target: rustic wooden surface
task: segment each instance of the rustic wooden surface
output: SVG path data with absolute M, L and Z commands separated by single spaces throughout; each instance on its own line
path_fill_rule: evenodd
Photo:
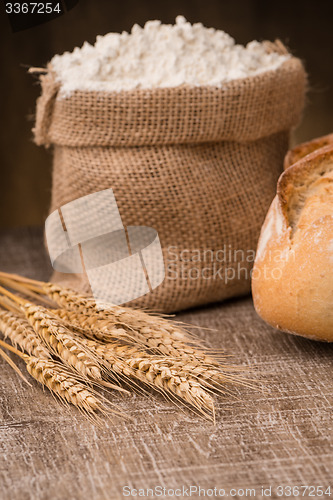
M 160 485 L 169 488 L 196 486 L 203 488 L 224 488 L 228 494 L 230 488 L 256 488 L 256 498 L 262 498 L 261 487 L 273 486 L 272 498 L 278 498 L 275 489 L 278 485 L 329 485 L 333 478 L 332 419 L 333 346 L 279 333 L 267 326 L 256 316 L 250 299 L 246 298 L 179 315 L 181 319 L 200 326 L 198 333 L 211 346 L 224 348 L 235 357 L 233 361 L 256 369 L 265 385 L 266 393 L 243 388 L 235 391 L 236 399 L 229 396 L 218 398 L 216 426 L 189 413 L 181 411 L 157 396 L 154 400 L 139 396 L 113 398 L 134 421 L 107 422 L 101 429 L 92 426 L 73 408 L 67 410 L 61 407 L 36 382 L 31 389 L 1 360 L 0 397 L 0 500 L 123 499 L 123 487 L 150 488 Z M 47 278 L 51 270 L 42 245 L 41 230 L 16 230 L 0 234 L 0 269 L 21 273 L 38 278 Z M 245 498 L 240 491 L 234 498 Z M 198 493 L 191 498 L 200 498 Z

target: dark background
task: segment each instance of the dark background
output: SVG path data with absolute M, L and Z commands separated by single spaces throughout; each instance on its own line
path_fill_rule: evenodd
M 172 23 L 178 14 L 182 14 L 191 22 L 201 22 L 206 25 L 225 30 L 235 38 L 237 42 L 245 44 L 253 39 L 259 40 L 280 38 L 294 54 L 302 59 L 309 74 L 309 89 L 306 108 L 302 123 L 293 134 L 293 143 L 307 140 L 333 131 L 333 1 L 294 0 L 275 2 L 267 0 L 171 0 L 159 2 L 155 0 L 80 0 L 77 6 L 60 18 L 24 31 L 13 34 L 2 3 L 0 24 L 2 77 L 0 81 L 1 104 L 0 167 L 0 227 L 42 224 L 47 214 L 51 183 L 51 153 L 33 144 L 31 131 L 36 98 L 40 95 L 38 82 L 25 72 L 28 66 L 44 66 L 53 55 L 82 45 L 85 40 L 93 43 L 97 34 L 104 34 L 110 31 L 128 31 L 134 23 L 143 24 L 150 19 L 159 19 L 166 23 Z

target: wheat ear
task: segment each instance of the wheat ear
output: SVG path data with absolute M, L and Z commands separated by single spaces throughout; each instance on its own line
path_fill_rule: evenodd
M 99 315 L 93 314 L 90 315 L 66 309 L 52 309 L 51 312 L 65 323 L 75 328 L 77 332 L 89 338 L 98 340 L 102 342 L 108 342 L 116 340 L 120 340 L 128 342 L 133 342 L 145 345 L 142 338 L 141 342 L 133 335 L 120 326 L 114 325 L 110 325 L 110 322 L 106 319 Z
M 81 334 L 93 340 L 94 338 L 104 343 L 108 343 L 108 347 L 118 356 L 125 358 L 138 358 L 149 357 L 151 353 L 145 352 L 145 348 L 155 351 L 149 342 L 144 342 L 144 337 L 140 335 L 140 342 L 136 342 L 136 345 L 117 344 L 118 340 L 125 341 L 129 343 L 135 342 L 135 334 L 131 335 L 126 332 L 123 328 L 114 326 L 108 327 L 109 321 L 105 319 L 80 313 L 64 309 L 52 310 L 55 315 L 68 323 L 76 326 Z M 243 379 L 234 373 L 230 374 L 231 371 L 236 371 L 236 367 L 229 365 L 220 365 L 214 360 L 213 366 L 210 358 L 203 353 L 175 340 L 172 347 L 167 354 L 161 353 L 165 359 L 172 353 L 171 361 L 168 361 L 168 366 L 172 366 L 176 368 L 184 374 L 186 373 L 199 380 L 207 387 L 216 389 L 221 393 L 229 392 L 221 387 L 226 383 L 239 378 L 240 383 Z M 181 343 L 182 351 L 178 348 Z M 184 357 L 184 350 L 186 353 Z
M 210 388 L 210 384 L 218 386 L 227 382 L 234 382 L 253 387 L 234 373 L 236 368 L 231 366 L 221 366 L 217 358 L 212 357 L 212 351 L 196 346 L 200 343 L 178 324 L 172 323 L 164 318 L 151 315 L 144 312 L 124 307 L 112 306 L 105 310 L 101 310 L 93 299 L 79 294 L 72 290 L 50 283 L 41 282 L 4 273 L 0 273 L 0 282 L 4 277 L 8 284 L 8 280 L 13 280 L 26 290 L 26 294 L 31 293 L 45 295 L 63 309 L 70 310 L 73 318 L 75 312 L 77 323 L 77 328 L 85 327 L 83 334 L 89 337 L 94 337 L 104 341 L 114 340 L 115 338 L 135 342 L 150 351 L 177 359 L 173 364 L 173 368 L 185 380 L 190 370 L 193 379 Z M 144 360 L 147 364 L 147 352 L 144 356 L 135 357 L 140 363 Z M 170 369 L 169 362 L 166 368 Z M 212 403 L 207 403 L 208 408 Z M 158 362 L 162 362 L 159 357 Z
M 100 323 L 101 329 L 105 331 L 115 326 L 122 326 L 126 329 L 126 333 L 131 335 L 141 336 L 149 343 L 149 347 L 161 350 L 162 354 L 174 354 L 173 349 L 178 352 L 183 350 L 184 355 L 197 355 L 197 359 L 208 362 L 208 357 L 205 350 L 195 349 L 191 350 L 190 345 L 194 343 L 198 344 L 199 341 L 181 327 L 172 323 L 166 319 L 155 315 L 150 315 L 146 312 L 126 307 L 109 305 L 106 309 L 101 309 L 93 298 L 78 293 L 72 289 L 48 282 L 33 280 L 15 275 L 0 272 L 0 281 L 5 282 L 7 285 L 11 283 L 15 286 L 20 283 L 20 290 L 25 289 L 28 294 L 31 293 L 35 298 L 36 294 L 45 295 L 57 304 L 62 309 L 76 312 L 87 317 L 94 317 L 94 321 L 104 320 L 104 324 Z M 210 364 L 218 364 L 217 360 L 209 358 Z M 90 326 L 93 327 L 93 322 L 90 322 Z M 136 340 L 142 340 L 142 337 Z
M 75 406 L 93 423 L 99 423 L 97 411 L 106 416 L 114 414 L 124 417 L 125 415 L 117 409 L 117 408 L 91 388 L 86 386 L 86 381 L 73 373 L 70 369 L 66 369 L 62 364 L 49 359 L 40 359 L 34 356 L 27 355 L 19 351 L 14 347 L 0 340 L 0 345 L 11 351 L 20 357 L 25 361 L 28 373 L 36 380 L 43 385 L 47 387 L 56 398 L 66 405 L 71 404 Z M 32 386 L 26 379 L 17 367 L 4 351 L 0 347 L 0 354 L 13 368 L 28 385 Z
M 208 390 L 225 394 L 230 392 L 225 385 L 234 381 L 239 384 L 246 385 L 246 379 L 244 379 L 235 372 L 238 368 L 231 365 L 221 365 L 220 369 L 212 368 L 196 361 L 188 361 L 184 363 L 183 359 L 178 357 L 160 356 L 153 355 L 143 350 L 139 347 L 115 342 L 103 343 L 82 338 L 82 342 L 100 353 L 104 351 L 105 353 L 103 357 L 106 358 L 108 353 L 121 359 L 128 364 L 130 359 L 145 359 L 147 363 L 151 362 L 156 367 L 170 369 L 175 374 L 181 377 L 195 380 Z
M 98 381 L 102 380 L 101 366 L 95 356 L 82 345 L 79 340 L 75 338 L 71 332 L 65 327 L 43 307 L 27 303 L 22 308 L 25 315 L 28 321 L 34 330 L 45 343 L 51 351 L 67 364 L 80 374 L 92 380 Z
M 174 325 L 166 319 L 150 315 L 145 312 L 119 306 L 111 306 L 107 309 L 99 309 L 94 299 L 81 295 L 70 289 L 50 283 L 43 283 L 42 289 L 44 293 L 62 308 L 75 312 L 84 317 L 90 317 L 90 329 L 98 335 L 97 331 L 104 333 L 104 340 L 100 332 L 98 339 L 108 341 L 108 332 L 114 331 L 115 327 L 120 327 L 126 332 L 126 336 L 164 355 L 177 356 L 198 361 L 208 365 L 218 367 L 220 362 L 202 349 L 193 346 L 194 342 L 199 342 L 195 338 L 178 325 Z M 80 321 L 80 316 L 75 320 Z M 76 317 L 72 314 L 72 319 Z
M 194 370 L 203 372 L 211 369 L 209 377 L 216 384 L 231 382 L 237 383 L 254 388 L 244 378 L 236 374 L 241 369 L 228 365 L 221 366 L 220 359 L 215 359 L 207 349 L 199 348 L 194 345 L 201 342 L 181 326 L 163 318 L 141 311 L 119 306 L 112 306 L 106 310 L 99 309 L 94 299 L 78 293 L 73 290 L 56 284 L 32 280 L 14 275 L 9 275 L 0 272 L 0 278 L 4 275 L 6 280 L 12 280 L 23 281 L 22 286 L 31 287 L 37 293 L 43 293 L 64 309 L 60 316 L 65 317 L 64 311 L 68 310 L 68 319 L 76 325 L 85 329 L 99 340 L 106 342 L 117 336 L 140 344 L 148 349 L 166 356 L 182 358 L 182 361 L 192 365 Z
M 90 378 L 97 381 L 102 380 L 100 366 L 97 360 L 93 359 L 93 354 L 86 351 L 80 343 L 74 339 L 70 332 L 50 313 L 42 306 L 35 305 L 20 297 L 16 296 L 6 289 L 0 286 L 0 292 L 14 303 L 20 305 L 21 310 L 31 326 L 48 348 L 64 362 L 86 378 Z
M 12 343 L 15 347 L 19 346 L 24 351 L 31 355 L 41 359 L 48 359 L 51 357 L 50 353 L 26 319 L 12 312 L 0 310 L 0 328 L 5 338 L 9 338 Z
M 230 376 L 225 373 L 221 374 L 220 362 L 204 350 L 193 345 L 197 340 L 180 326 L 160 317 L 150 315 L 142 311 L 119 306 L 112 306 L 105 310 L 99 309 L 94 299 L 87 297 L 67 288 L 55 284 L 43 282 L 36 282 L 32 281 L 34 290 L 45 294 L 62 308 L 62 312 L 58 313 L 61 317 L 90 332 L 99 340 L 108 342 L 115 336 L 137 342 L 148 349 L 166 356 L 181 357 L 185 363 L 204 364 L 206 368 L 212 370 L 213 379 L 216 384 L 230 380 Z M 63 311 L 68 310 L 68 315 Z M 231 379 L 236 381 L 237 377 Z
M 111 405 L 93 390 L 89 388 L 79 379 L 75 375 L 64 369 L 64 367 L 58 363 L 48 360 L 42 360 L 35 357 L 26 357 L 26 366 L 29 373 L 34 378 L 40 383 L 45 386 L 61 401 L 66 404 L 69 403 L 77 407 L 83 413 L 95 423 L 98 417 L 94 413 L 98 411 L 105 415 L 111 414 Z M 112 410 L 113 413 L 124 416 L 120 411 Z
M 181 375 L 177 374 L 177 370 L 172 364 L 168 367 L 168 362 L 163 358 L 149 356 L 139 357 L 140 351 L 136 353 L 136 357 L 133 357 L 134 352 L 132 348 L 125 346 L 115 346 L 114 344 L 104 345 L 92 340 L 85 339 L 83 342 L 92 349 L 94 349 L 97 355 L 109 363 L 115 374 L 123 377 L 125 381 L 133 378 L 161 392 L 167 397 L 171 395 L 189 404 L 210 418 L 215 412 L 213 398 L 203 389 L 198 381 L 191 377 L 189 373 Z M 122 357 L 126 351 L 132 357 L 126 356 Z M 204 410 L 208 410 L 209 414 Z

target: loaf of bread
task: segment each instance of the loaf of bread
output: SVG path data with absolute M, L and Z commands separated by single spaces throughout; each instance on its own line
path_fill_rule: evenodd
M 299 144 L 288 152 L 285 157 L 284 162 L 284 169 L 288 168 L 295 163 L 309 154 L 326 146 L 333 146 L 333 134 L 329 134 L 304 143 Z
M 277 194 L 272 203 L 261 231 L 252 278 L 252 288 L 255 309 L 262 318 L 275 328 L 314 339 L 333 342 L 333 146 L 327 146 L 307 155 L 285 171 L 278 181 Z

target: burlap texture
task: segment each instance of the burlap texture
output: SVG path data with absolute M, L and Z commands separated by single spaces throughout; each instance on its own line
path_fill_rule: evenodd
M 77 91 L 65 99 L 57 95 L 59 88 L 51 72 L 42 78 L 42 95 L 38 101 L 35 134 L 37 144 L 54 145 L 53 182 L 51 212 L 79 197 L 108 188 L 113 188 L 124 225 L 146 225 L 157 229 L 161 243 L 166 267 L 166 277 L 161 286 L 133 303 L 142 307 L 168 312 L 220 300 L 248 292 L 250 288 L 250 271 L 261 225 L 276 188 L 276 183 L 288 146 L 289 130 L 299 121 L 304 102 L 306 77 L 301 61 L 291 58 L 275 70 L 253 77 L 229 82 L 221 88 L 209 87 L 188 87 L 130 91 L 115 93 Z M 79 276 L 53 276 L 79 289 L 87 289 L 87 282 Z

